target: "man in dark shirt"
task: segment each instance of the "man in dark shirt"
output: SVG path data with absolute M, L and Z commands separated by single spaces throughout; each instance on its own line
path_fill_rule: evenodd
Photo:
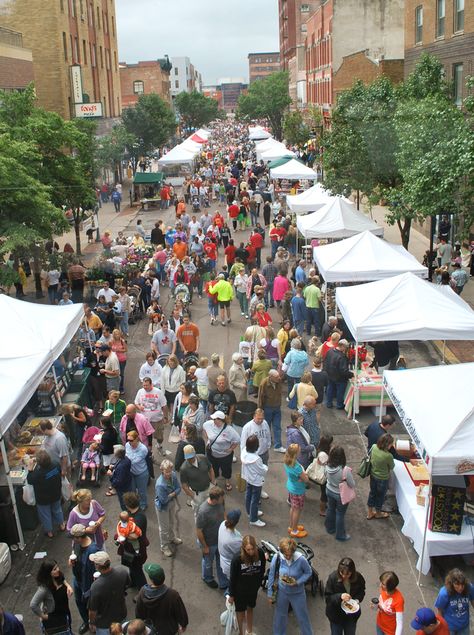
M 226 419 L 229 424 L 231 422 L 235 411 L 236 397 L 234 392 L 230 389 L 226 389 L 226 379 L 224 375 L 220 375 L 216 381 L 217 390 L 212 390 L 209 394 L 208 400 L 209 412 L 211 414 L 216 411 L 221 411 L 226 415 Z
M 98 551 L 88 557 L 94 563 L 97 570 L 101 575 L 96 579 L 91 587 L 89 605 L 89 630 L 98 635 L 108 635 L 110 624 L 114 622 L 121 622 L 126 618 L 127 610 L 125 601 L 126 589 L 130 582 L 127 569 L 121 565 L 111 568 L 110 557 L 105 551 Z
M 395 422 L 395 420 L 393 416 L 389 414 L 383 416 L 381 421 L 375 421 L 367 427 L 364 433 L 368 440 L 368 451 L 370 451 L 371 447 L 376 444 L 378 440 L 382 435 L 390 432 Z M 393 455 L 394 459 L 404 462 L 409 462 L 410 458 L 400 455 L 393 446 L 389 451 Z

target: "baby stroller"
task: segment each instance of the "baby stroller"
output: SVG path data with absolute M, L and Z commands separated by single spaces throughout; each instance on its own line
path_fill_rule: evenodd
M 169 354 L 162 354 L 157 357 L 157 359 L 158 363 L 163 367 L 165 366 L 167 361 L 169 357 Z
M 200 202 L 198 197 L 193 197 L 192 202 L 192 208 L 194 213 L 196 213 L 200 211 Z
M 199 365 L 199 357 L 196 353 L 190 352 L 185 354 L 182 363 L 183 368 L 187 372 L 191 366 L 195 366 L 198 367 Z
M 188 286 L 184 283 L 180 283 L 175 286 L 174 293 L 175 300 L 181 300 L 186 307 L 190 300 L 190 292 Z
M 127 293 L 131 299 L 131 303 L 129 319 L 129 323 L 135 324 L 138 319 L 141 319 L 143 313 L 143 309 L 141 305 L 141 297 L 142 293 L 140 288 L 136 286 L 128 287 Z
M 314 550 L 303 542 L 297 542 L 297 549 L 307 560 L 311 567 L 312 574 L 305 585 L 309 590 L 312 596 L 316 597 L 318 590 L 321 597 L 324 595 L 324 585 L 317 572 L 311 564 L 311 561 L 314 557 Z M 263 540 L 261 542 L 261 546 L 270 565 L 274 556 L 277 556 L 279 549 L 271 541 Z M 266 591 L 268 587 L 268 581 L 269 569 L 267 569 L 261 584 L 262 588 Z
M 80 462 L 76 486 L 82 488 L 88 488 L 93 486 L 100 487 L 101 475 L 101 464 L 100 447 L 99 452 L 100 461 L 95 471 L 95 480 L 91 478 L 92 474 L 91 469 L 87 467 L 85 474 L 86 478 L 83 481 L 81 477 L 82 471 L 82 466 Z M 82 450 L 81 457 L 83 453 L 89 446 L 92 442 L 96 442 L 100 443 L 101 429 L 95 426 L 90 426 L 84 430 L 84 433 L 82 439 Z

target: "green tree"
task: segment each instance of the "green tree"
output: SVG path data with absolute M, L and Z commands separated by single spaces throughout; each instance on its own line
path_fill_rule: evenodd
M 132 147 L 128 148 L 133 167 L 134 174 L 140 157 L 145 156 L 153 152 L 155 148 L 159 148 L 169 142 L 176 129 L 176 120 L 175 115 L 169 105 L 157 94 L 140 95 L 136 107 L 123 109 L 122 120 L 127 132 L 137 140 Z
M 272 74 L 267 77 L 252 83 L 249 87 L 248 93 L 243 95 L 239 98 L 237 116 L 240 118 L 248 118 L 252 119 L 265 118 L 270 122 L 274 136 L 278 139 L 282 140 L 283 124 L 283 117 L 291 102 L 289 94 L 289 76 L 287 71 L 281 71 Z
M 129 133 L 122 123 L 113 127 L 111 132 L 100 139 L 98 143 L 98 162 L 101 167 L 108 169 L 112 171 L 116 182 L 120 181 L 120 165 L 124 157 L 137 142 L 137 138 L 133 134 Z
M 175 101 L 175 105 L 179 115 L 182 127 L 188 130 L 197 129 L 206 125 L 220 116 L 218 102 L 214 99 L 196 91 L 188 93 L 183 91 L 176 96 Z
M 283 134 L 284 138 L 289 144 L 302 146 L 307 142 L 311 135 L 311 129 L 307 124 L 301 111 L 292 111 L 294 112 L 289 112 L 284 115 L 283 124 Z

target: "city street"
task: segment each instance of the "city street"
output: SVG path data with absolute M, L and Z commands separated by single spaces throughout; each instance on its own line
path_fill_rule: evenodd
M 325 532 L 323 520 L 319 515 L 319 487 L 313 485 L 307 495 L 303 519 L 309 534 L 305 540 L 315 551 L 314 565 L 324 582 L 342 557 L 350 556 L 366 579 L 367 587 L 359 628 L 361 633 L 375 632 L 375 617 L 370 608 L 370 598 L 378 595 L 378 577 L 383 570 L 395 570 L 400 579 L 400 589 L 405 597 L 405 618 L 407 623 L 419 606 L 432 605 L 437 593 L 437 580 L 422 576 L 420 588 L 417 584 L 416 555 L 409 542 L 400 532 L 402 518 L 395 513 L 387 520 L 367 522 L 366 515 L 367 482 L 357 478 L 357 499 L 350 505 L 346 518 L 347 528 L 353 539 L 346 543 L 338 543 Z M 185 505 L 185 496 L 181 495 L 181 511 L 179 515 L 179 529 L 183 542 L 174 558 L 166 558 L 160 553 L 157 522 L 152 504 L 148 510 L 150 547 L 148 561 L 162 564 L 166 573 L 166 583 L 179 591 L 188 610 L 190 621 L 188 632 L 195 634 L 220 633 L 219 616 L 225 607 L 221 591 L 209 589 L 200 579 L 200 552 L 196 545 L 192 510 Z M 66 567 L 66 558 L 69 551 L 69 539 L 63 534 L 48 542 L 38 527 L 37 531 L 26 535 L 27 549 L 13 555 L 14 569 L 2 587 L 2 601 L 12 612 L 23 614 L 27 633 L 38 633 L 38 623 L 28 607 L 36 586 L 34 577 L 39 563 L 32 558 L 35 552 L 47 551 L 49 556 L 57 559 L 70 581 L 71 576 Z M 288 512 L 282 454 L 271 452 L 269 473 L 265 488 L 271 497 L 262 503 L 266 527 L 251 532 L 244 512 L 238 526 L 241 534 L 252 533 L 259 540 L 263 538 L 277 543 L 286 533 Z M 206 300 L 195 297 L 191 319 L 199 326 L 201 333 L 201 353 L 209 356 L 214 352 L 220 352 L 227 370 L 247 323 L 239 314 L 237 302 L 232 305 L 232 325 L 210 327 Z M 346 450 L 349 464 L 355 471 L 363 455 L 365 442 L 359 434 L 374 418 L 369 409 L 362 409 L 359 425 L 346 418 L 345 412 L 323 408 L 321 423 L 322 433 L 331 433 Z M 148 322 L 144 319 L 131 328 L 125 386 L 127 402 L 133 401 L 138 385 L 138 370 L 149 347 Z M 441 360 L 428 343 L 402 344 L 401 350 L 410 367 L 436 365 Z M 319 597 L 307 599 L 315 633 L 329 634 L 329 624 L 324 613 L 324 600 Z M 258 635 L 271 632 L 272 611 L 262 591 L 255 612 L 255 629 Z M 107 519 L 104 525 L 112 534 L 117 521 L 118 506 L 116 498 L 105 498 L 106 478 L 96 496 L 106 509 Z M 165 216 L 165 224 L 174 222 L 174 210 L 140 213 L 145 228 L 150 229 L 158 217 Z M 226 509 L 243 508 L 243 495 L 235 488 L 226 498 Z M 123 212 L 112 219 L 116 231 L 129 222 L 134 226 L 134 212 Z M 171 307 L 168 288 L 162 288 L 161 300 L 165 310 Z M 127 596 L 129 616 L 134 616 L 134 590 Z M 115 563 L 119 561 L 115 547 L 109 538 L 107 548 Z M 80 621 L 73 601 L 73 626 L 76 633 Z M 289 633 L 298 634 L 297 624 L 290 619 Z M 289 422 L 289 410 L 284 406 L 283 429 Z M 237 240 L 247 232 L 238 232 L 234 235 Z M 395 432 L 405 432 L 399 423 Z M 153 483 L 149 487 L 149 496 L 153 493 Z M 277 317 L 275 310 L 271 311 L 275 321 Z M 234 474 L 239 468 L 238 462 L 234 467 Z M 174 453 L 173 445 L 165 444 Z

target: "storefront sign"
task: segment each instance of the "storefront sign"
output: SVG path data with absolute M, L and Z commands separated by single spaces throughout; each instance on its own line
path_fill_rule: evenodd
M 102 102 L 97 102 L 95 103 L 79 104 L 75 104 L 75 116 L 79 118 L 91 118 L 102 117 Z
M 83 101 L 82 75 L 80 65 L 74 65 L 70 66 L 71 76 L 72 96 L 74 104 L 81 104 Z

